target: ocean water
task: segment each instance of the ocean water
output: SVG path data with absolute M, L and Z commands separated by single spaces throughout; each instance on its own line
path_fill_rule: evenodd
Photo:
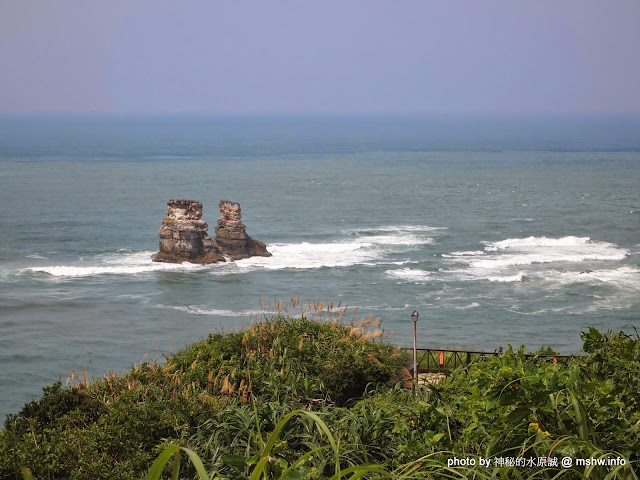
M 492 350 L 507 345 L 550 346 L 565 354 L 581 351 L 580 331 L 591 325 L 601 329 L 640 328 L 640 118 L 628 117 L 510 117 L 377 118 L 5 117 L 0 119 L 0 400 L 0 414 L 13 413 L 41 392 L 42 387 L 76 373 L 97 376 L 176 350 L 213 332 L 237 330 L 262 314 L 270 302 L 298 297 L 303 304 L 319 300 L 359 309 L 355 319 L 371 314 L 382 319 L 393 343 L 411 345 L 411 311 L 419 310 L 418 345 Z M 157 231 L 171 197 L 200 200 L 212 234 L 220 199 L 240 202 L 248 234 L 266 243 L 273 256 L 207 266 L 158 264 L 149 259 L 158 247 Z

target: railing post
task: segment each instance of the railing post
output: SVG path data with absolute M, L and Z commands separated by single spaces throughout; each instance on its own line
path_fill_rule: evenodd
M 416 323 L 415 321 L 413 325 L 414 329 L 414 336 L 413 341 L 414 339 L 413 358 L 413 374 L 414 380 L 417 386 L 418 375 L 417 368 L 417 336 Z
M 415 309 L 411 315 L 413 323 L 413 338 L 414 342 L 413 351 L 413 372 L 414 388 L 416 399 L 418 395 L 418 376 L 417 353 L 417 322 L 419 314 Z

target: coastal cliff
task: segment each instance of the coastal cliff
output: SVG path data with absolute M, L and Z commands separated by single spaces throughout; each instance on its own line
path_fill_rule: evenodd
M 157 262 L 176 263 L 186 262 L 207 264 L 227 261 L 225 257 L 235 260 L 256 256 L 271 256 L 263 242 L 253 239 L 246 234 L 246 227 L 241 221 L 241 211 L 239 203 L 220 201 L 220 208 L 221 216 L 216 227 L 216 237 L 214 241 L 208 234 L 208 224 L 202 220 L 203 207 L 201 202 L 181 199 L 172 199 L 167 202 L 167 215 L 163 220 L 158 232 L 159 238 L 159 252 L 151 256 L 152 260 Z

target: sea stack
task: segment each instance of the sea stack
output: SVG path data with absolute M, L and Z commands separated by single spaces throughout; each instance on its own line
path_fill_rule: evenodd
M 241 209 L 238 203 L 227 201 L 221 201 L 219 205 L 221 216 L 215 228 L 216 234 L 215 240 L 221 253 L 225 256 L 235 260 L 256 256 L 270 257 L 271 253 L 268 252 L 264 243 L 254 239 L 247 235 L 245 226 L 241 220 Z
M 172 199 L 167 202 L 168 207 L 167 213 L 158 232 L 159 238 L 159 252 L 151 256 L 153 261 L 171 263 L 181 263 L 185 262 L 207 264 L 227 261 L 225 257 L 232 260 L 236 260 L 256 256 L 271 257 L 264 243 L 253 239 L 246 234 L 246 228 L 241 221 L 241 209 L 238 203 L 227 201 L 220 201 L 220 210 L 221 216 L 216 227 L 216 237 L 213 241 L 207 233 L 208 229 L 207 223 L 202 220 L 202 203 L 194 200 Z
M 181 263 L 185 262 L 206 264 L 226 261 L 216 244 L 207 234 L 208 226 L 202 219 L 202 203 L 194 200 L 172 199 L 167 202 L 168 208 L 167 213 L 158 232 L 159 238 L 159 252 L 152 256 L 152 261 L 172 263 Z

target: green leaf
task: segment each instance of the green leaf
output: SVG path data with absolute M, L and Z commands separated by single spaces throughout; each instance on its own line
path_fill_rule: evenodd
M 502 438 L 503 437 L 499 434 L 494 434 L 491 438 L 488 443 L 486 448 L 485 455 L 486 457 L 490 457 L 493 456 L 495 448 L 498 443 Z
M 309 474 L 311 472 L 311 468 L 304 466 L 299 466 L 293 470 L 289 470 L 281 475 L 279 480 L 302 480 L 306 478 Z
M 265 472 L 266 466 L 269 460 L 269 457 L 264 457 L 260 459 L 260 460 L 254 468 L 249 479 L 250 480 L 258 480 L 263 473 L 265 473 L 265 477 L 266 477 L 266 472 Z
M 181 451 L 185 452 L 194 466 L 201 480 L 208 480 L 209 476 L 206 471 L 202 462 L 198 455 L 190 449 L 176 445 L 171 444 L 166 447 L 157 458 L 152 465 L 145 479 L 148 480 L 160 480 L 165 466 L 171 458 L 174 455 Z
M 328 480 L 339 480 L 349 475 L 350 475 L 348 480 L 356 480 L 362 477 L 373 473 L 377 473 L 384 477 L 391 477 L 391 474 L 381 465 L 364 465 L 362 466 L 355 466 L 344 469 L 334 475 Z
M 32 473 L 30 469 L 26 467 L 21 467 L 21 472 L 23 476 L 24 480 L 33 480 L 33 478 Z
M 282 473 L 282 478 L 288 478 L 289 475 L 298 475 L 291 472 L 295 470 L 303 471 L 308 469 L 304 464 L 310 457 L 320 451 L 325 450 L 331 448 L 328 446 L 324 446 L 312 450 L 306 453 L 291 464 L 291 466 Z
M 179 475 L 181 459 L 181 453 L 179 449 L 175 454 L 175 458 L 173 468 L 172 476 L 172 480 L 179 480 Z
M 500 399 L 500 395 L 496 395 L 488 399 L 486 405 L 486 410 L 487 412 L 493 409 L 498 403 Z
M 576 421 L 578 428 L 578 435 L 581 439 L 586 440 L 588 439 L 590 431 L 590 424 L 587 412 L 585 408 L 583 403 L 579 400 L 575 392 L 571 389 L 567 389 L 568 392 L 571 399 L 571 402 L 574 408 L 574 412 L 576 417 Z
M 527 406 L 522 406 L 517 408 L 510 413 L 508 417 L 508 422 L 514 424 L 519 423 L 533 411 Z

